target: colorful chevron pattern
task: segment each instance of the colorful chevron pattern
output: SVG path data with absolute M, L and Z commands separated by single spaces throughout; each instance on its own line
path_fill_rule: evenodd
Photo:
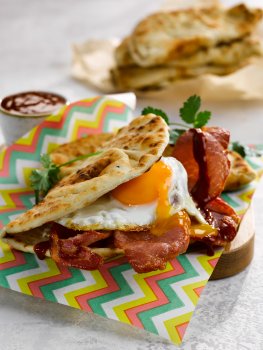
M 135 273 L 124 257 L 107 262 L 97 271 L 87 271 L 60 266 L 50 259 L 42 261 L 32 254 L 19 252 L 11 249 L 4 243 L 0 241 L 0 285 L 26 294 L 67 305 L 136 326 L 167 338 L 176 344 L 180 344 L 201 293 L 209 278 L 222 252 L 219 248 L 211 258 L 204 254 L 190 253 L 182 255 L 168 263 L 165 270 L 142 274 Z M 64 108 L 56 115 L 50 117 L 0 154 L 0 225 L 3 226 L 33 204 L 33 194 L 29 187 L 28 176 L 33 168 L 39 165 L 40 154 L 50 151 L 60 144 L 93 133 L 98 133 L 115 129 L 129 122 L 132 117 L 132 111 L 123 103 L 103 97 L 96 97 L 74 103 Z M 224 197 L 241 215 L 249 204 L 256 185 L 256 181 L 241 191 L 225 195 Z M 263 159 L 250 159 L 251 165 L 258 170 L 263 170 Z

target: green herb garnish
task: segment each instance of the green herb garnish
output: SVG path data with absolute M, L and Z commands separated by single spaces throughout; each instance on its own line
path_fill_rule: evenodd
M 198 95 L 194 95 L 190 97 L 184 102 L 182 109 L 181 107 L 180 110 L 180 116 L 182 120 L 189 124 L 192 124 L 194 128 L 199 128 L 207 124 L 207 123 L 211 116 L 211 112 L 208 111 L 198 112 L 200 108 L 201 104 L 201 99 Z
M 199 111 L 201 104 L 201 98 L 196 95 L 191 96 L 184 102 L 183 107 L 180 108 L 179 113 L 180 118 L 187 124 L 185 124 L 170 122 L 169 118 L 165 112 L 160 109 L 148 106 L 142 110 L 142 115 L 145 115 L 151 113 L 161 116 L 170 127 L 170 143 L 176 144 L 175 143 L 180 135 L 190 128 L 188 124 L 192 124 L 192 127 L 196 128 L 200 128 L 205 125 L 206 125 L 209 120 L 211 116 L 211 112 L 207 111 Z M 175 129 L 173 126 L 179 127 Z
M 238 153 L 239 154 L 244 158 L 247 156 L 250 157 L 259 157 L 263 155 L 263 152 L 259 150 L 254 149 L 248 146 L 244 145 L 237 141 L 233 141 L 235 142 L 231 142 L 229 146 L 229 149 Z
M 49 155 L 45 154 L 41 155 L 40 161 L 43 168 L 33 170 L 30 176 L 30 183 L 35 192 L 35 201 L 37 205 L 42 197 L 43 198 L 52 187 L 59 181 L 61 177 L 60 170 L 61 167 L 66 166 L 75 162 L 79 160 L 88 158 L 96 155 L 102 152 L 97 152 L 84 155 L 80 156 L 60 165 L 53 163 Z
M 232 150 L 236 152 L 242 156 L 244 158 L 246 155 L 246 151 L 245 149 L 246 147 L 242 145 L 242 144 L 237 141 L 233 142 L 229 145 L 230 150 Z

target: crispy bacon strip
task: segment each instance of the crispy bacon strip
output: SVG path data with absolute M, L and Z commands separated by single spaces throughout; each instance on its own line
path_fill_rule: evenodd
M 117 231 L 114 233 L 115 247 L 123 249 L 128 260 L 136 272 L 143 273 L 165 268 L 167 261 L 185 252 L 189 244 L 189 234 L 190 220 L 188 225 L 176 227 L 170 231 L 160 236 L 156 236 L 148 232 L 129 232 Z
M 239 218 L 233 209 L 219 197 L 223 190 L 226 179 L 229 173 L 229 163 L 226 152 L 229 141 L 229 132 L 224 129 L 216 127 L 205 127 L 201 129 L 191 129 L 183 134 L 178 140 L 174 148 L 173 154 L 184 166 L 188 174 L 188 186 L 190 192 L 200 208 L 204 216 L 209 224 L 218 229 L 218 236 L 208 236 L 201 238 L 197 236 L 191 238 L 194 241 L 201 241 L 211 245 L 224 245 L 233 240 L 236 235 L 239 222 Z
M 62 229 L 56 224 L 52 226 L 52 231 L 50 236 L 51 246 L 51 257 L 57 262 L 63 265 L 67 266 L 71 266 L 79 268 L 88 270 L 92 270 L 96 269 L 103 264 L 103 258 L 97 254 L 92 251 L 88 246 L 89 245 L 95 242 L 106 238 L 110 236 L 111 232 L 84 231 L 78 234 L 73 237 L 64 238 L 60 238 Z

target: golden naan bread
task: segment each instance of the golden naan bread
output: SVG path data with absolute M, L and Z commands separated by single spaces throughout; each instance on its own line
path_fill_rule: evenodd
M 50 154 L 51 159 L 55 164 L 59 165 L 67 162 L 79 156 L 91 153 L 96 152 L 101 145 L 106 141 L 110 140 L 114 135 L 111 133 L 104 133 L 100 134 L 94 134 L 83 137 L 71 142 L 63 144 L 59 146 L 54 150 Z
M 81 138 L 76 140 L 59 146 L 52 152 L 50 154 L 51 159 L 55 164 L 60 165 L 76 158 L 83 155 L 94 153 L 102 148 L 103 143 L 110 140 L 115 135 L 112 133 L 104 133 L 98 134 L 89 135 L 86 137 Z M 68 175 L 79 168 L 83 161 L 79 160 L 67 166 L 61 167 L 61 173 L 62 177 Z
M 243 158 L 237 153 L 233 151 L 229 151 L 228 156 L 228 157 L 230 161 L 230 172 L 226 182 L 224 190 L 226 191 L 230 191 L 237 190 L 248 184 L 256 178 L 256 174 L 255 172 L 246 161 L 244 158 Z
M 208 48 L 201 47 L 196 52 L 191 55 L 183 56 L 172 60 L 166 65 L 178 67 L 197 67 L 209 65 L 218 66 L 232 66 L 246 61 L 250 58 L 260 56 L 262 55 L 262 47 L 259 38 L 247 36 L 243 38 L 229 43 L 224 43 L 217 46 L 207 47 Z M 126 38 L 116 49 L 115 53 L 116 57 L 117 66 L 120 67 L 137 66 L 130 53 L 128 43 L 128 38 Z
M 242 4 L 229 9 L 218 7 L 184 9 L 171 12 L 160 12 L 149 16 L 141 21 L 135 28 L 131 35 L 125 38 L 115 50 L 115 57 L 116 65 L 111 71 L 112 82 L 119 91 L 135 90 L 142 91 L 163 89 L 181 80 L 193 78 L 206 74 L 211 74 L 221 76 L 230 74 L 250 63 L 253 58 L 263 56 L 263 51 L 261 45 L 261 39 L 256 37 L 254 33 L 257 25 L 262 18 L 263 13 L 262 9 L 250 9 Z
M 206 74 L 226 75 L 232 73 L 242 67 L 237 65 L 225 66 L 219 66 L 207 65 L 209 66 L 191 67 L 159 66 L 147 68 L 132 66 L 119 68 L 112 70 L 112 78 L 115 85 L 122 90 L 137 90 L 160 89 L 170 85 L 179 80 L 194 78 Z
M 102 153 L 93 157 L 86 159 L 78 170 L 65 177 L 52 189 L 48 193 L 42 202 L 32 208 L 9 223 L 4 229 L 2 235 L 7 233 L 14 234 L 33 229 L 60 218 L 92 203 L 102 196 L 123 183 L 142 174 L 146 171 L 161 157 L 166 146 L 169 140 L 169 135 L 168 126 L 162 118 L 153 114 L 149 114 L 135 119 L 127 126 L 119 130 L 113 139 L 106 142 Z
M 201 48 L 214 47 L 218 45 L 235 41 L 248 35 L 253 32 L 256 26 L 262 17 L 262 9 L 250 9 L 242 4 L 229 9 L 225 9 L 220 7 L 202 8 L 196 8 L 181 10 L 170 12 L 160 12 L 149 16 L 140 22 L 136 27 L 131 35 L 127 40 L 130 54 L 134 62 L 138 65 L 144 67 L 166 64 L 181 57 L 193 54 Z

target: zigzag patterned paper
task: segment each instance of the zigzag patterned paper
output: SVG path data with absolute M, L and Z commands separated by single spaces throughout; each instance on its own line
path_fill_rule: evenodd
M 135 273 L 124 257 L 106 263 L 97 271 L 86 271 L 60 266 L 50 259 L 42 261 L 32 254 L 19 252 L 11 249 L 5 244 L 0 241 L 0 285 L 26 294 L 67 305 L 139 327 L 172 340 L 176 344 L 180 344 L 201 293 L 215 266 L 222 252 L 220 249 L 211 257 L 202 254 L 190 253 L 182 255 L 168 263 L 165 270 L 142 274 Z M 59 144 L 93 133 L 98 133 L 115 129 L 128 123 L 132 117 L 132 111 L 123 103 L 103 97 L 96 97 L 74 103 L 64 108 L 56 115 L 50 117 L 0 154 L 0 223 L 1 227 L 8 223 L 14 217 L 32 206 L 34 196 L 29 187 L 28 176 L 32 169 L 39 166 L 40 154 L 51 151 Z M 241 191 L 223 196 L 241 215 L 246 210 L 255 189 L 256 181 Z M 249 159 L 251 165 L 258 170 L 263 170 L 263 159 Z

